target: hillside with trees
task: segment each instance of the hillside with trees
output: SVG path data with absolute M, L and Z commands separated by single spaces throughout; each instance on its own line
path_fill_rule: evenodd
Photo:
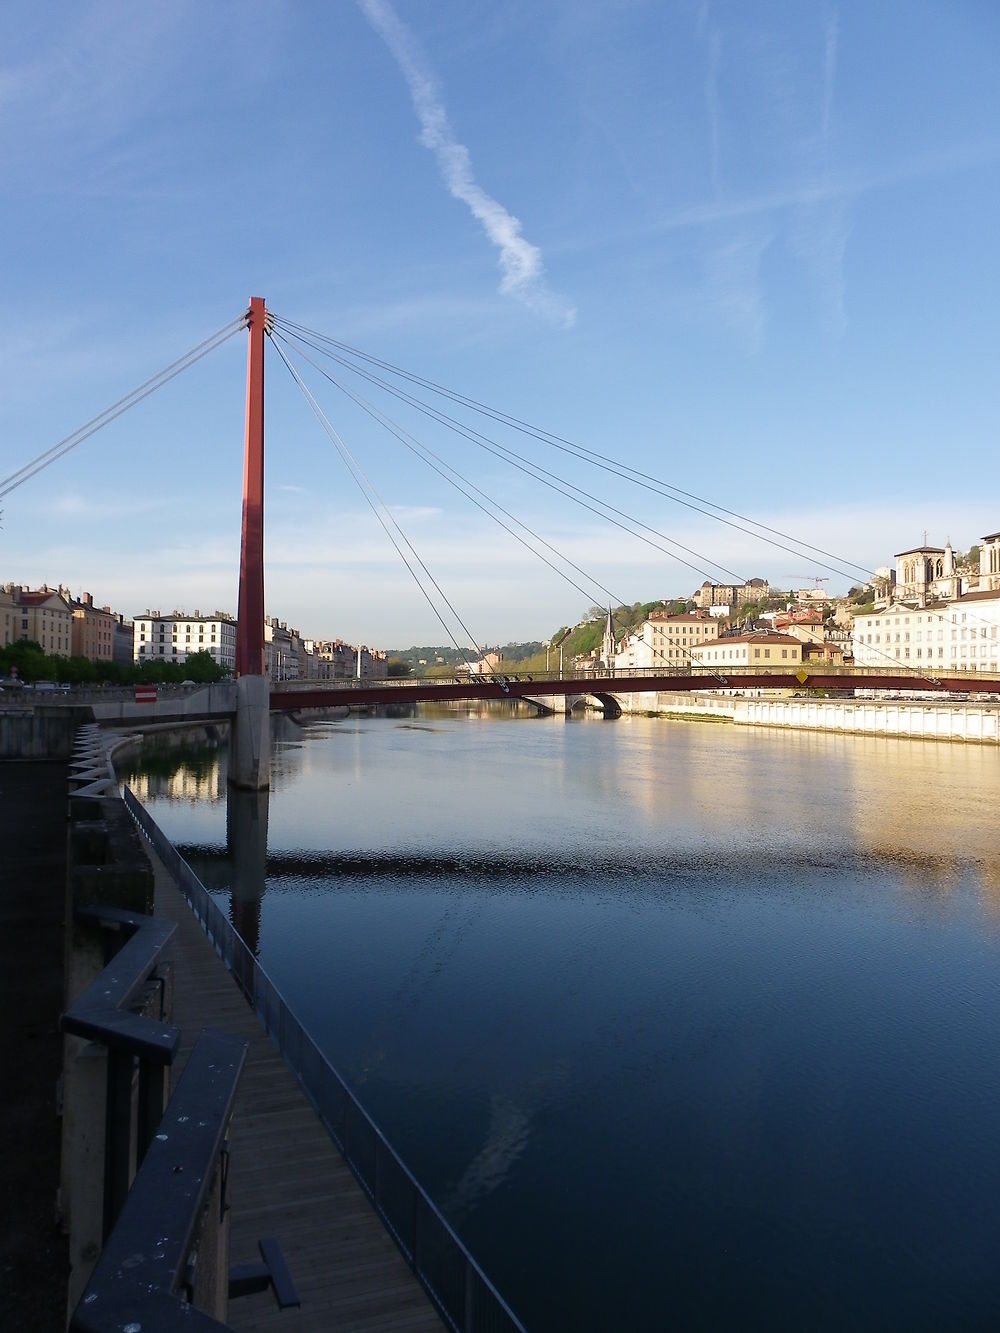
M 545 670 L 547 648 L 550 667 L 558 665 L 558 654 L 561 646 L 564 659 L 591 652 L 601 644 L 608 610 L 594 605 L 575 626 L 560 626 L 547 642 L 510 642 L 499 646 L 505 670 Z M 393 649 L 388 652 L 389 676 L 419 676 L 451 675 L 457 666 L 476 659 L 475 651 L 459 652 L 452 646 L 413 646 L 406 649 Z M 654 610 L 668 610 L 672 613 L 682 613 L 695 605 L 687 599 L 672 599 L 622 605 L 612 608 L 616 637 L 637 626 Z M 497 645 L 484 645 L 485 651 L 497 651 Z

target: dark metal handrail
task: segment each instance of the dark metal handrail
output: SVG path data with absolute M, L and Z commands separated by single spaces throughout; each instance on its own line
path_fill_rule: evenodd
M 123 789 L 124 804 L 180 888 L 220 958 L 233 975 L 264 1028 L 290 1068 L 410 1266 L 448 1326 L 457 1333 L 526 1333 L 523 1326 L 346 1084 L 296 1018 L 287 1003 L 190 866 L 127 785 Z
M 207 1198 L 221 1164 L 221 1154 L 246 1053 L 246 1044 L 233 1037 L 205 1030 L 199 1038 L 125 1202 L 115 1228 L 109 1236 L 70 1323 L 70 1333 L 105 1333 L 112 1329 L 142 1329 L 144 1333 L 174 1333 L 181 1327 L 194 1333 L 219 1332 L 227 1327 L 188 1303 L 191 1256 Z
M 97 905 L 76 910 L 75 920 L 132 933 L 103 970 L 64 1013 L 60 1025 L 64 1032 L 106 1048 L 106 1103 L 103 1145 L 103 1200 L 100 1206 L 100 1234 L 107 1240 L 124 1206 L 136 1167 L 143 1160 L 164 1110 L 168 1068 L 173 1062 L 181 1040 L 180 1030 L 167 1022 L 130 1011 L 176 928 L 175 924 L 114 907 Z
M 106 906 L 93 906 L 76 910 L 75 919 L 101 925 L 112 925 L 134 932 L 105 969 L 61 1017 L 62 1030 L 155 1063 L 169 1065 L 174 1059 L 181 1037 L 179 1028 L 127 1011 L 126 1007 L 132 1002 L 151 974 L 164 947 L 176 929 L 175 924 L 141 914 Z

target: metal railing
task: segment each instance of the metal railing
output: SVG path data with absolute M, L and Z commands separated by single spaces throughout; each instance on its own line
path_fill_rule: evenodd
M 128 1195 L 136 1164 L 142 1162 L 164 1112 L 167 1067 L 173 1063 L 180 1041 L 180 1030 L 165 1021 L 130 1011 L 130 1007 L 152 973 L 164 948 L 177 927 L 142 914 L 98 905 L 75 911 L 76 921 L 113 929 L 126 940 L 113 954 L 113 959 L 61 1017 L 62 1031 L 98 1044 L 107 1050 L 107 1104 L 104 1143 L 104 1195 L 102 1209 L 102 1231 L 105 1241 L 111 1233 Z
M 180 888 L 221 960 L 232 974 L 264 1028 L 280 1052 L 410 1266 L 448 1326 L 457 1333 L 525 1333 L 525 1329 L 346 1084 L 296 1018 L 287 1003 L 201 881 L 127 786 L 123 790 L 124 804 Z
M 246 1053 L 244 1042 L 206 1029 L 196 1044 L 124 1204 L 117 1223 L 108 1238 L 69 1325 L 69 1333 L 106 1333 L 113 1329 L 161 1333 L 209 1333 L 228 1329 L 209 1312 L 225 1307 L 228 1282 L 228 1206 L 225 1195 L 225 1138 Z
M 396 689 L 403 695 L 409 690 L 424 689 L 429 685 L 488 684 L 502 681 L 537 685 L 539 689 L 547 683 L 613 679 L 624 684 L 632 680 L 704 677 L 710 690 L 719 672 L 767 677 L 785 673 L 792 683 L 796 670 L 806 670 L 810 675 L 837 676 L 848 682 L 858 676 L 895 679 L 901 676 L 911 677 L 916 685 L 934 675 L 969 680 L 969 689 L 975 689 L 976 680 L 997 680 L 1000 673 L 952 666 L 922 667 L 909 663 L 882 665 L 851 665 L 810 659 L 800 662 L 741 663 L 732 661 L 709 665 L 699 662 L 665 663 L 655 666 L 574 668 L 497 671 L 480 675 L 448 673 L 421 677 L 384 678 L 303 678 L 272 683 L 273 693 L 294 695 L 329 688 L 337 690 L 362 692 L 376 687 Z

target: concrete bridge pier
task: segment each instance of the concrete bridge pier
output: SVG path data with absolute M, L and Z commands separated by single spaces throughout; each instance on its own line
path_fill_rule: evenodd
M 236 680 L 237 698 L 236 715 L 232 727 L 229 781 L 238 788 L 255 791 L 267 789 L 270 784 L 270 682 L 267 676 L 242 675 Z

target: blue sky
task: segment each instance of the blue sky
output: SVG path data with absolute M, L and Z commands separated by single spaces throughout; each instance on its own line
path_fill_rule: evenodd
M 923 538 L 964 548 L 1000 526 L 996 473 L 1000 340 L 1000 9 L 990 0 L 911 0 L 906 6 L 728 0 L 538 0 L 241 4 L 7 6 L 0 14 L 1 474 L 6 477 L 265 296 L 273 312 L 872 570 Z M 353 385 L 581 568 L 573 587 L 537 561 L 303 362 L 295 365 L 477 642 L 546 636 L 610 592 L 625 602 L 686 593 L 721 570 L 843 592 L 851 579 L 814 554 L 784 552 L 527 439 L 477 427 L 697 554 L 683 564 L 354 380 Z M 151 609 L 236 609 L 247 340 L 241 334 L 1 501 L 0 580 L 63 583 L 131 616 Z M 392 647 L 447 638 L 285 368 L 267 350 L 266 610 L 308 634 Z

